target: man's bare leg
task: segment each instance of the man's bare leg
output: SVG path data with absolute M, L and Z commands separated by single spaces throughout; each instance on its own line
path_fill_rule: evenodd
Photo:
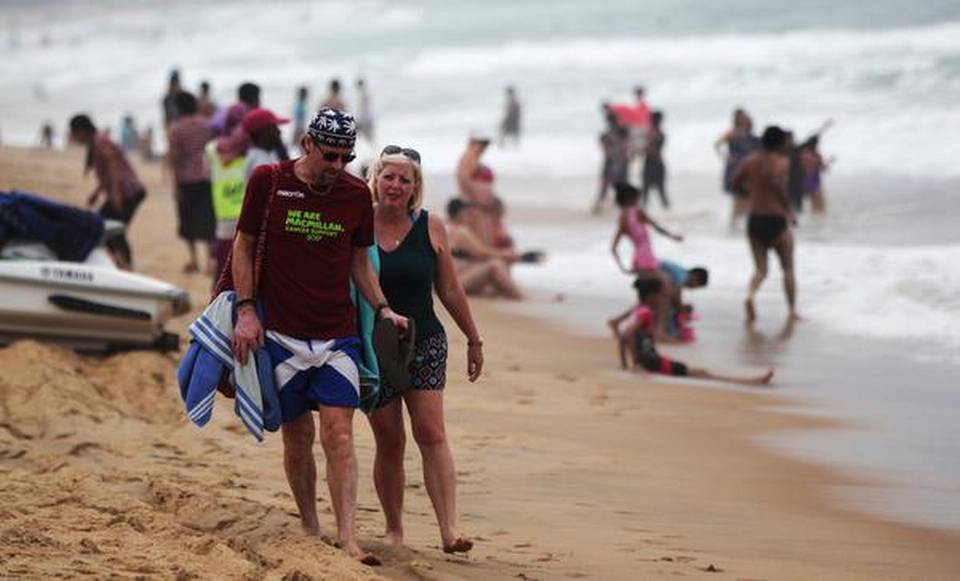
M 326 476 L 337 525 L 337 536 L 340 547 L 352 557 L 361 562 L 372 565 L 380 564 L 376 558 L 364 552 L 357 543 L 355 530 L 357 485 L 358 477 L 352 430 L 353 409 L 319 405 L 320 419 L 321 442 L 326 458 Z
M 773 246 L 782 268 L 784 289 L 789 310 L 789 319 L 793 321 L 797 321 L 801 320 L 796 308 L 796 285 L 793 256 L 794 250 L 794 241 L 791 230 L 787 229 L 775 240 Z
M 313 445 L 315 434 L 313 414 L 309 412 L 290 422 L 283 423 L 281 428 L 284 447 L 284 465 L 286 476 L 300 514 L 301 526 L 307 535 L 320 535 L 316 504 L 316 486 L 317 472 L 313 452 Z
M 747 296 L 745 300 L 746 322 L 748 325 L 753 323 L 756 319 L 756 312 L 754 304 L 754 299 L 755 295 L 766 276 L 768 267 L 767 254 L 767 247 L 758 241 L 750 238 L 749 243 L 755 267 L 755 272 L 749 284 Z
M 410 412 L 414 437 L 420 449 L 423 462 L 424 480 L 427 491 L 433 505 L 440 530 L 443 551 L 447 553 L 466 552 L 472 549 L 473 543 L 459 536 L 457 528 L 456 495 L 456 477 L 452 455 L 445 433 L 443 409 L 443 390 L 410 390 L 403 396 Z
M 404 465 L 405 435 L 401 399 L 397 399 L 377 410 L 368 417 L 376 440 L 376 450 L 373 473 L 375 486 L 385 518 L 386 524 L 385 536 L 386 542 L 392 546 L 403 546 L 403 531 L 402 518 L 405 478 Z

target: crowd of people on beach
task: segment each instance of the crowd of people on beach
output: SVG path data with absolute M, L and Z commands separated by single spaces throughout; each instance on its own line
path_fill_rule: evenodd
M 467 301 L 468 294 L 521 300 L 527 296 L 511 276 L 514 264 L 542 262 L 544 252 L 519 250 L 506 222 L 506 205 L 484 156 L 494 139 L 471 134 L 454 171 L 458 194 L 446 202 L 445 216 L 426 211 L 421 153 L 410 147 L 391 144 L 357 170 L 356 140 L 374 142 L 376 125 L 366 81 L 356 80 L 357 114 L 351 114 L 339 80 L 333 79 L 316 113 L 310 116 L 310 87 L 299 86 L 290 119 L 262 106 L 260 85 L 240 83 L 233 104 L 222 107 L 213 102 L 207 81 L 196 95 L 184 89 L 175 70 L 161 103 L 167 147 L 165 163 L 175 197 L 179 236 L 188 246 L 184 272 L 212 276 L 214 299 L 199 320 L 233 314 L 218 327 L 230 340 L 230 368 L 239 369 L 256 360 L 269 362 L 282 423 L 285 469 L 305 533 L 319 534 L 313 444 L 317 431 L 311 411 L 319 412 L 319 434 L 338 531 L 336 543 L 361 562 L 377 565 L 378 559 L 358 547 L 354 525 L 358 480 L 351 422 L 355 408 L 366 412 L 376 440 L 374 482 L 385 517 L 387 542 L 402 546 L 405 430 L 402 409 L 407 408 L 445 553 L 469 552 L 473 544 L 457 530 L 455 470 L 445 431 L 443 408 L 448 342 L 433 301 L 436 296 L 467 340 L 468 381 L 478 380 L 483 367 L 483 342 Z M 651 215 L 648 202 L 655 189 L 663 211 L 670 208 L 664 152 L 663 112 L 649 108 L 643 87 L 635 88 L 634 104 L 602 104 L 606 127 L 600 139 L 604 157 L 594 212 L 602 211 L 609 189 L 619 210 L 611 251 L 618 269 L 631 277 L 637 303 L 608 320 L 622 368 L 651 373 L 759 385 L 770 383 L 774 369 L 748 375 L 710 371 L 660 354 L 657 345 L 695 341 L 694 309 L 684 292 L 708 286 L 709 272 L 705 266 L 688 267 L 657 257 L 650 230 L 680 243 L 685 239 Z M 818 140 L 830 122 L 797 146 L 790 132 L 771 125 L 756 137 L 749 113 L 737 108 L 732 125 L 714 144 L 724 157 L 723 188 L 733 199 L 732 225 L 743 215 L 755 267 L 744 303 L 748 324 L 756 319 L 754 296 L 767 274 L 767 255 L 772 249 L 780 260 L 791 321 L 798 320 L 791 229 L 807 198 L 817 213 L 825 210 L 820 175 L 828 166 L 818 152 Z M 95 172 L 98 184 L 87 201 L 105 217 L 129 224 L 147 193 L 126 155 L 145 149 L 132 117 L 125 116 L 118 144 L 87 115 L 78 113 L 69 122 L 69 140 L 87 148 L 86 170 Z M 515 87 L 506 88 L 506 102 L 497 140 L 502 147 L 520 142 L 522 109 Z M 133 255 L 125 236 L 113 238 L 109 250 L 120 268 L 134 268 Z M 187 366 L 186 401 L 199 372 L 195 353 Z M 634 253 L 627 263 L 620 256 L 620 243 L 626 238 Z M 291 141 L 284 140 L 282 128 L 292 122 Z M 53 127 L 44 130 L 44 143 L 52 143 Z M 206 348 L 200 335 L 193 336 L 199 350 Z
M 198 96 L 182 88 L 179 72 L 173 72 L 161 104 L 167 151 L 164 162 L 175 196 L 179 237 L 186 242 L 188 259 L 183 272 L 213 275 L 213 300 L 198 320 L 218 326 L 231 342 L 233 378 L 252 360 L 269 361 L 277 396 L 284 446 L 284 465 L 305 533 L 320 535 L 316 504 L 316 471 L 312 449 L 316 430 L 311 410 L 319 412 L 319 432 L 327 463 L 327 477 L 337 523 L 336 544 L 358 560 L 374 566 L 380 561 L 358 547 L 354 525 L 358 476 L 352 438 L 353 409 L 364 408 L 377 441 L 374 480 L 386 520 L 386 539 L 393 545 L 403 545 L 404 443 L 404 406 L 423 459 L 425 485 L 435 508 L 444 553 L 468 553 L 473 543 L 458 533 L 455 468 L 444 430 L 443 391 L 446 384 L 447 338 L 434 309 L 434 293 L 467 338 L 468 381 L 476 381 L 483 367 L 482 340 L 467 303 L 466 293 L 519 299 L 524 296 L 510 275 L 512 264 L 542 260 L 542 252 L 518 253 L 504 221 L 505 205 L 494 188 L 494 171 L 480 161 L 492 139 L 472 135 L 456 171 L 461 192 L 447 203 L 447 220 L 422 208 L 424 182 L 419 151 L 390 144 L 366 167 L 352 172 L 357 138 L 374 139 L 374 122 L 364 80 L 358 80 L 359 115 L 347 112 L 340 85 L 335 79 L 317 112 L 308 118 L 309 88 L 300 87 L 291 120 L 262 106 L 260 86 L 249 81 L 238 86 L 235 103 L 221 108 L 211 101 L 206 81 Z M 87 148 L 87 169 L 95 172 L 98 185 L 88 200 L 92 206 L 105 196 L 99 212 L 129 225 L 147 192 L 127 157 L 134 139 L 132 118 L 126 117 L 119 144 L 84 113 L 70 119 L 69 141 Z M 197 333 L 181 365 L 185 405 L 200 387 L 214 393 L 201 352 L 218 349 Z M 510 88 L 507 115 L 499 138 L 515 143 L 519 138 L 519 102 Z M 133 269 L 133 255 L 124 236 L 110 250 L 119 268 Z M 402 362 L 388 353 L 404 342 L 410 343 Z M 285 143 L 280 128 L 292 120 L 294 141 Z M 210 413 L 207 405 L 190 410 L 194 421 Z M 235 398 L 250 386 L 234 384 Z

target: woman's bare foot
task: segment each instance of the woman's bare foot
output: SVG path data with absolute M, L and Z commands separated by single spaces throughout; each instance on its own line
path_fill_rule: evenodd
M 384 542 L 388 545 L 392 547 L 398 548 L 404 546 L 403 537 L 403 533 L 394 531 L 386 531 L 384 535 Z
M 468 553 L 473 547 L 473 542 L 462 537 L 457 537 L 451 544 L 444 544 L 442 549 L 444 553 L 450 554 L 457 553 Z
M 756 312 L 752 297 L 748 297 L 744 302 L 746 315 L 746 323 L 749 325 L 756 321 Z
M 788 316 L 788 321 L 791 322 L 798 322 L 803 321 L 803 318 L 795 311 L 790 311 L 789 315 Z

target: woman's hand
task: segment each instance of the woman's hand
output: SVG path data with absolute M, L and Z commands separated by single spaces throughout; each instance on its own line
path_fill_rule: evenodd
M 481 373 L 483 365 L 483 361 L 482 342 L 468 342 L 467 352 L 468 372 L 468 378 L 470 382 L 475 382 L 479 377 Z

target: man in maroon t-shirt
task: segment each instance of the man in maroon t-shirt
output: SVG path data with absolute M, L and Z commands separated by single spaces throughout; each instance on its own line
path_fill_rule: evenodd
M 370 304 L 376 305 L 377 317 L 388 319 L 404 331 L 408 320 L 390 310 L 368 258 L 367 247 L 373 244 L 373 215 L 371 194 L 363 181 L 343 171 L 346 164 L 354 158 L 355 122 L 351 115 L 329 108 L 320 109 L 300 143 L 305 155 L 294 160 L 259 167 L 249 178 L 233 248 L 233 279 L 236 291 L 237 321 L 234 332 L 234 354 L 243 364 L 250 350 L 266 344 L 274 369 L 283 417 L 284 467 L 307 534 L 320 534 L 316 505 L 316 468 L 312 452 L 315 430 L 310 410 L 319 411 L 321 440 L 327 463 L 327 478 L 337 523 L 339 545 L 353 557 L 367 564 L 379 564 L 376 558 L 363 552 L 356 543 L 355 530 L 357 471 L 352 432 L 352 416 L 359 403 L 358 346 L 356 315 L 348 290 L 351 279 Z M 258 235 L 265 226 L 266 242 L 258 288 L 254 288 L 255 259 Z M 264 322 L 259 320 L 255 307 L 257 299 L 263 307 Z

